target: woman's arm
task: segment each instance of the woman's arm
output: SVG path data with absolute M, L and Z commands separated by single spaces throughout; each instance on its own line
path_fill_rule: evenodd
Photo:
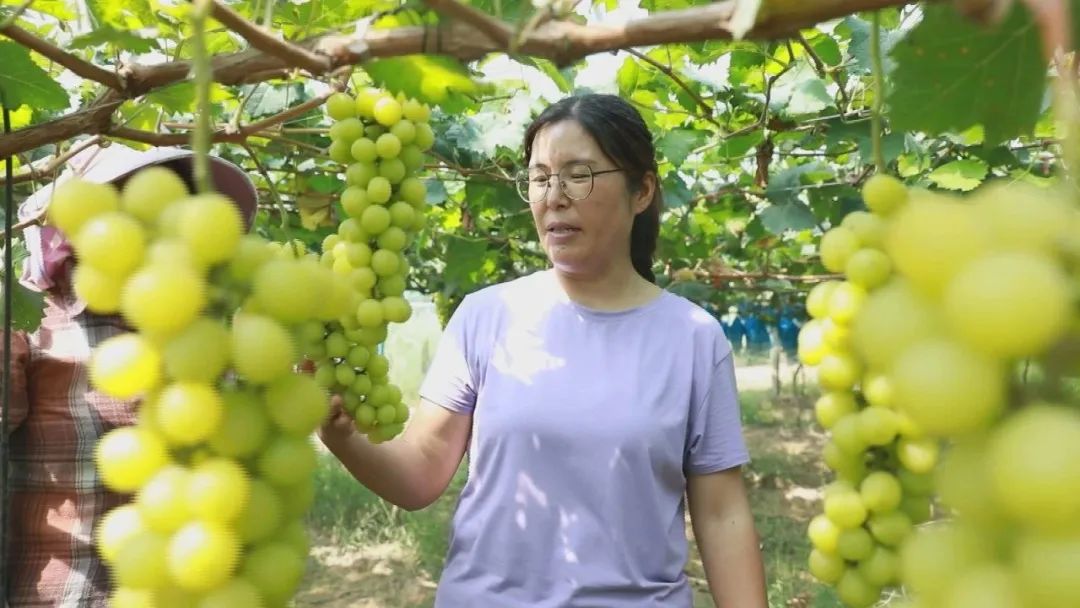
M 692 526 L 702 559 L 712 597 L 718 608 L 767 608 L 767 600 L 763 562 L 756 530 L 740 466 L 722 471 L 689 477 L 687 492 Z
M 406 510 L 419 510 L 431 504 L 445 491 L 457 470 L 465 451 L 471 428 L 471 415 L 458 414 L 424 400 L 415 411 L 404 432 L 394 439 L 381 444 L 372 444 L 355 429 L 353 420 L 341 407 L 340 397 L 332 399 L 330 415 L 319 431 L 320 439 L 358 481 L 384 499 Z

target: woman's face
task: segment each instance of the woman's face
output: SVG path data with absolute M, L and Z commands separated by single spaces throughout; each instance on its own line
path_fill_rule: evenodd
M 621 170 L 592 176 L 592 191 L 582 200 L 573 200 L 567 197 L 555 177 L 549 181 L 546 196 L 538 202 L 529 203 L 542 247 L 556 269 L 566 274 L 586 276 L 601 275 L 622 264 L 630 265 L 629 241 L 634 216 L 649 206 L 655 186 L 651 178 L 634 194 L 628 189 L 625 175 Z M 542 127 L 534 137 L 529 170 L 530 178 L 541 172 L 553 176 L 566 167 L 588 166 L 593 174 L 619 168 L 605 156 L 594 139 L 575 120 L 563 120 Z M 588 172 L 567 170 L 568 182 L 577 181 L 587 184 Z

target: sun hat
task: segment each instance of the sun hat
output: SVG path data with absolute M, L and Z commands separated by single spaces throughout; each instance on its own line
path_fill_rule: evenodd
M 92 145 L 72 156 L 64 165 L 64 170 L 56 180 L 38 190 L 20 204 L 17 214 L 18 222 L 25 223 L 44 216 L 55 187 L 74 177 L 78 177 L 97 183 L 116 183 L 147 167 L 168 164 L 190 177 L 193 166 L 194 151 L 176 147 L 156 147 L 141 151 L 115 142 L 106 146 Z M 60 278 L 68 260 L 73 254 L 70 244 L 63 234 L 53 226 L 30 224 L 23 229 L 23 237 L 30 256 L 25 260 L 20 283 L 39 292 L 54 287 Z M 245 224 L 245 230 L 250 229 L 256 211 L 258 198 L 255 186 L 243 169 L 222 158 L 210 156 L 211 179 L 215 190 L 229 197 L 239 208 Z

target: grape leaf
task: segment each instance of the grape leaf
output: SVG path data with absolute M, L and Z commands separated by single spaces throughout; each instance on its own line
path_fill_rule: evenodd
M 465 196 L 470 205 L 478 209 L 491 208 L 500 208 L 511 211 L 521 210 L 524 203 L 510 183 L 505 182 L 485 181 L 477 179 L 472 179 L 467 182 L 465 189 Z
M 801 230 L 814 227 L 817 222 L 814 214 L 806 204 L 796 201 L 771 205 L 760 212 L 759 217 L 764 227 L 771 233 L 780 235 L 789 230 Z
M 474 105 L 472 97 L 481 92 L 481 86 L 468 72 L 460 62 L 447 56 L 421 55 L 409 55 L 376 60 L 366 64 L 366 70 L 376 85 L 386 88 L 393 93 L 404 92 L 406 96 L 438 105 L 448 112 L 460 113 Z
M 765 193 L 767 198 L 776 205 L 788 205 L 799 203 L 799 186 L 803 184 L 805 178 L 812 182 L 816 177 L 832 175 L 827 164 L 818 162 L 812 162 L 789 168 L 779 172 L 770 179 Z
M 995 28 L 977 26 L 959 15 L 951 5 L 926 5 L 924 19 L 893 52 L 897 63 L 888 100 L 892 125 L 895 130 L 923 131 L 936 134 L 951 130 L 959 131 L 976 124 L 984 125 L 987 145 L 991 145 L 1031 131 L 1038 119 L 1045 88 L 1045 65 L 1041 55 L 1038 33 L 1029 14 L 1017 2 L 1007 19 Z
M 846 29 L 850 34 L 849 53 L 853 59 L 852 72 L 862 74 L 869 74 L 872 70 L 872 66 L 870 38 L 872 23 L 855 16 L 849 16 L 842 20 L 840 29 Z M 902 32 L 894 30 L 888 30 L 884 26 L 881 30 L 881 46 L 882 66 L 884 71 L 889 74 L 894 70 L 896 63 L 894 59 L 890 54 L 893 49 L 902 38 Z
M 16 282 L 13 284 L 12 301 L 12 329 L 17 330 L 31 332 L 36 330 L 39 325 L 43 315 L 44 301 L 43 294 L 31 290 Z M 4 320 L 3 309 L 0 305 L 0 320 Z M 3 286 L 0 282 L 0 297 L 3 293 Z
M 702 145 L 709 136 L 708 132 L 698 130 L 681 128 L 682 129 L 673 129 L 664 134 L 656 143 L 657 149 L 663 154 L 665 158 L 677 167 L 683 163 L 692 150 Z
M 454 235 L 448 235 L 446 249 L 444 279 L 447 284 L 460 283 L 469 283 L 469 275 L 480 270 L 484 264 L 487 247 L 487 242 L 479 239 L 472 239 Z
M 988 166 L 985 161 L 977 158 L 968 158 L 949 162 L 938 167 L 927 176 L 930 181 L 945 189 L 967 191 L 976 188 L 986 178 L 988 171 Z
M 0 64 L 4 68 L 0 72 L 0 95 L 5 106 L 13 110 L 24 104 L 40 109 L 53 110 L 63 110 L 69 107 L 69 98 L 62 86 L 57 82 L 43 69 L 33 62 L 28 50 L 14 42 L 0 42 Z
M 68 45 L 68 49 L 79 49 L 111 44 L 117 48 L 136 53 L 147 53 L 155 49 L 160 48 L 156 40 L 143 38 L 129 31 L 118 30 L 110 26 L 106 25 L 97 28 L 85 34 L 75 37 Z

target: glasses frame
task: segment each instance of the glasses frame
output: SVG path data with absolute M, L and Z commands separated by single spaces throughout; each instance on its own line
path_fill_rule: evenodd
M 550 182 L 552 177 L 558 177 L 559 191 L 570 200 L 579 201 L 588 198 L 594 189 L 596 176 L 609 173 L 620 172 L 623 168 L 617 168 L 595 171 L 588 164 L 576 163 L 571 165 L 567 165 L 554 174 L 546 173 L 545 185 L 543 193 L 535 202 L 528 198 L 528 191 L 533 180 L 529 179 L 527 169 L 521 172 L 515 180 L 515 189 L 521 199 L 530 205 L 542 203 L 548 196 L 550 191 Z M 566 183 L 563 172 L 572 167 L 577 168 L 582 167 L 589 172 L 589 189 L 583 196 L 577 197 L 571 196 L 567 190 Z

